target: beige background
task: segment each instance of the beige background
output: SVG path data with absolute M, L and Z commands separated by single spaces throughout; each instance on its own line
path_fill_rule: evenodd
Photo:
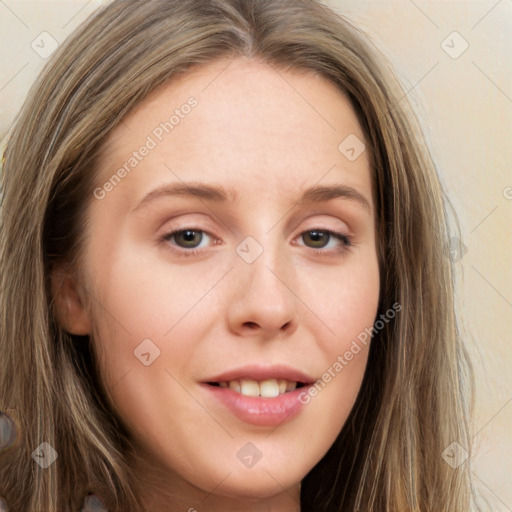
M 458 301 L 465 334 L 478 371 L 478 398 L 475 428 L 475 456 L 473 471 L 476 485 L 484 496 L 492 502 L 493 511 L 512 511 L 512 377 L 509 371 L 512 361 L 512 264 L 512 170 L 512 76 L 510 63 L 512 43 L 512 0 L 448 1 L 393 0 L 389 1 L 325 0 L 328 4 L 360 27 L 389 58 L 422 120 L 425 131 L 440 171 L 442 181 L 459 216 L 463 242 L 468 250 L 456 265 L 460 272 Z M 46 31 L 59 43 L 100 4 L 101 0 L 42 1 L 0 0 L 0 140 L 5 144 L 5 136 L 32 82 L 46 61 L 30 46 Z M 468 48 L 454 59 L 467 44 Z

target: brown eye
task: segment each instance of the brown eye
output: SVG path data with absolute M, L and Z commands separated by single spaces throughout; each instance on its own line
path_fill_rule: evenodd
M 302 234 L 302 238 L 305 242 L 309 238 L 315 249 L 316 248 L 322 248 L 326 246 L 330 239 L 331 233 L 327 231 L 323 230 L 312 230 L 306 232 Z
M 165 239 L 169 241 L 174 240 L 175 244 L 172 244 L 178 246 L 182 248 L 188 248 L 193 249 L 197 248 L 203 239 L 204 235 L 204 231 L 200 230 L 192 229 L 185 229 L 183 230 L 177 230 L 170 233 L 165 236 Z
M 336 252 L 340 253 L 348 249 L 353 245 L 350 237 L 346 235 L 326 229 L 312 229 L 302 233 L 301 237 L 306 246 L 314 249 L 315 254 L 322 255 L 332 254 L 332 252 Z

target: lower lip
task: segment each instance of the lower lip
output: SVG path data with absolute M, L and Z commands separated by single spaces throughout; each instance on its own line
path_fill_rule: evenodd
M 225 406 L 241 420 L 247 423 L 260 426 L 276 426 L 289 421 L 296 417 L 301 411 L 304 405 L 299 399 L 299 395 L 307 391 L 308 387 L 304 387 L 285 393 L 273 398 L 255 397 L 247 397 L 228 388 L 223 388 L 206 384 L 202 384 L 211 395 Z

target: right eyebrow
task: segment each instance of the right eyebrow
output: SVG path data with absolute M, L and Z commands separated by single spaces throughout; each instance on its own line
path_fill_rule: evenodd
M 150 192 L 140 201 L 136 207 L 130 211 L 133 212 L 158 199 L 163 197 L 184 196 L 195 197 L 211 201 L 219 202 L 236 201 L 236 194 L 233 190 L 228 190 L 223 187 L 210 185 L 198 182 L 189 182 L 187 183 L 175 183 L 163 185 Z

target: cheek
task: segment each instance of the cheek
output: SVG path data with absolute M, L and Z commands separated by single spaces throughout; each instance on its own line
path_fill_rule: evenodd
M 105 387 L 118 393 L 119 405 L 129 409 L 135 407 L 152 393 L 151 389 L 169 387 L 169 376 L 166 369 L 182 379 L 181 371 L 193 366 L 192 361 L 196 360 L 211 319 L 218 317 L 215 295 L 207 293 L 224 273 L 223 269 L 205 265 L 203 272 L 189 272 L 175 265 L 171 266 L 162 260 L 131 247 L 126 247 L 115 252 L 103 253 L 95 262 L 96 268 L 105 270 L 96 273 L 95 286 L 96 294 L 92 303 L 92 313 L 94 328 L 94 342 L 102 377 Z
M 114 255 L 104 254 L 97 259 L 97 268 L 105 269 L 101 276 L 97 274 L 96 282 L 104 311 L 99 311 L 99 322 L 104 318 L 106 323 L 115 322 L 126 331 L 138 336 L 148 336 L 163 337 L 182 318 L 190 312 L 194 316 L 196 306 L 201 299 L 226 271 L 218 265 L 204 264 L 199 268 L 170 261 L 163 248 L 140 248 L 128 240 L 122 242 Z
M 379 276 L 377 267 L 366 266 L 358 268 L 346 276 L 343 283 L 340 287 L 335 313 L 337 316 L 338 321 L 336 329 L 342 342 L 340 349 L 345 348 L 348 342 L 356 338 L 359 334 L 372 326 L 375 320 L 378 308 L 380 289 Z
M 304 398 L 304 402 L 311 401 L 318 395 L 323 394 L 325 402 L 330 402 L 332 408 L 323 409 L 323 414 L 329 414 L 333 425 L 340 426 L 349 414 L 360 388 L 366 367 L 369 349 L 378 308 L 380 289 L 380 279 L 377 259 L 375 254 L 369 253 L 367 257 L 354 260 L 331 275 L 329 280 L 324 278 L 321 291 L 317 293 L 317 308 L 321 313 L 323 322 L 328 325 L 330 333 L 318 340 L 325 356 L 326 363 L 321 377 L 317 383 Z
M 325 352 L 329 354 L 332 361 L 333 356 L 344 352 L 358 336 L 373 325 L 377 313 L 380 293 L 380 279 L 377 259 L 375 254 L 371 251 L 356 258 L 352 258 L 340 266 L 316 270 L 315 279 L 306 280 L 302 288 L 302 294 L 311 310 L 316 313 L 318 319 L 327 329 L 323 328 L 322 332 L 326 334 L 318 339 Z

